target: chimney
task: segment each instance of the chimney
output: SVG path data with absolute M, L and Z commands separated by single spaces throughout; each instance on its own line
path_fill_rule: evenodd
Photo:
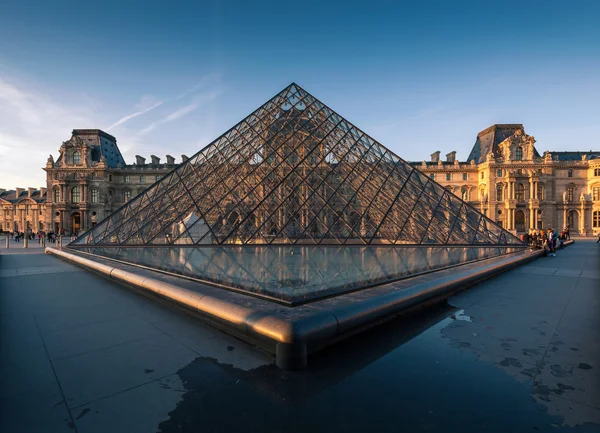
M 454 163 L 456 159 L 456 151 L 449 152 L 451 153 L 446 154 L 446 161 L 449 162 Z
M 167 165 L 174 165 L 175 161 L 175 159 L 174 157 L 170 155 L 166 155 L 167 163 Z
M 16 198 L 18 198 L 23 191 L 23 188 L 17 188 L 19 187 L 15 188 L 16 194 Z
M 189 158 L 187 155 L 183 154 L 181 155 L 182 161 L 182 162 L 186 162 Z
M 36 188 L 34 188 L 28 187 L 27 190 L 29 199 L 30 197 L 31 199 L 32 194 L 36 191 Z
M 159 165 L 160 163 L 160 158 L 156 157 L 158 156 L 152 155 L 151 154 L 152 165 Z
M 136 165 L 141 166 L 145 164 L 145 158 L 144 158 L 139 155 L 137 155 L 135 156 L 136 160 Z
M 440 151 L 437 151 L 431 154 L 431 162 L 435 162 L 435 163 L 439 162 L 440 158 Z

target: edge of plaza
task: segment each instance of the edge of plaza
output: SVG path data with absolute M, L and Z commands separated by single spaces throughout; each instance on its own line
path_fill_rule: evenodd
M 143 295 L 170 301 L 199 317 L 206 323 L 252 344 L 274 355 L 277 366 L 284 369 L 298 369 L 306 367 L 308 355 L 334 343 L 409 311 L 436 303 L 479 282 L 540 257 L 544 251 L 526 249 L 522 251 L 473 263 L 460 265 L 333 297 L 294 307 L 288 307 L 264 300 L 120 262 L 92 256 L 92 260 L 74 252 L 46 247 L 45 252 L 56 256 L 108 278 L 133 288 Z

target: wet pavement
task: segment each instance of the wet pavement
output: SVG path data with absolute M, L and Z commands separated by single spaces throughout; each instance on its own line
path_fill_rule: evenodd
M 144 297 L 130 290 L 46 254 L 0 252 L 0 431 L 5 432 L 305 432 L 426 431 L 495 432 L 600 432 L 600 246 L 592 240 L 580 240 L 555 256 L 540 259 L 485 282 L 423 312 L 398 319 L 310 356 L 307 370 L 293 372 L 275 369 L 271 357 L 186 315 L 181 310 Z

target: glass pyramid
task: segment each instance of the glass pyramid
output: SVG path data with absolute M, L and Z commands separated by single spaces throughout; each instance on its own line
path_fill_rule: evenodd
M 389 245 L 468 246 L 521 246 L 519 240 L 363 132 L 297 85 L 292 83 L 224 134 L 72 243 L 71 247 L 145 246 L 310 245 L 359 245 L 378 246 Z

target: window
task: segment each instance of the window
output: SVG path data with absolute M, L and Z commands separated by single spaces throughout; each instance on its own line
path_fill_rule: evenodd
M 594 171 L 594 176 L 600 176 L 600 168 L 595 168 Z
M 499 227 L 502 227 L 503 223 L 503 221 L 501 220 L 497 220 L 496 223 Z
M 481 179 L 484 179 L 484 172 L 481 172 Z
M 519 183 L 517 186 L 516 193 L 516 200 L 519 201 L 524 201 L 524 191 L 525 189 L 523 184 Z
M 129 182 L 130 184 L 130 176 L 128 175 L 127 174 L 124 178 L 124 183 L 128 184 Z
M 156 175 L 155 179 L 156 181 L 157 182 L 161 180 L 162 176 L 160 175 Z
M 71 190 L 71 202 L 74 203 L 79 203 L 80 201 L 80 190 L 78 186 L 74 186 Z
M 73 164 L 80 164 L 80 155 L 79 151 L 75 151 L 73 154 Z
M 467 179 L 468 181 L 468 173 L 463 173 L 462 175 L 462 179 L 466 181 Z
M 600 211 L 594 211 L 593 214 L 593 228 L 600 228 Z
M 600 187 L 593 187 L 592 190 L 592 197 L 593 201 L 597 201 L 600 200 Z
M 498 201 L 502 201 L 503 199 L 503 185 L 499 184 L 498 184 L 496 188 L 496 200 Z
M 108 177 L 109 182 L 112 182 L 112 176 L 110 173 Z
M 468 189 L 462 189 L 461 196 L 461 197 L 463 201 L 468 201 L 469 199 Z
M 99 192 L 98 190 L 94 188 L 95 189 L 91 189 L 91 202 L 94 203 L 98 203 L 99 199 Z
M 124 202 L 126 202 L 130 200 L 131 196 L 131 191 L 129 190 L 125 190 L 124 193 Z
M 573 177 L 573 171 L 574 170 L 570 169 L 569 168 L 567 176 L 570 178 Z
M 543 186 L 539 185 L 537 187 L 537 199 L 540 200 L 544 200 L 544 190 Z
M 574 189 L 573 187 L 569 187 L 568 189 L 567 187 L 567 199 L 569 202 L 573 201 Z
M 29 216 L 30 212 L 30 206 L 26 206 L 26 215 Z
M 39 209 L 39 215 L 42 215 L 43 213 L 42 209 Z
M 518 175 L 522 175 L 523 174 L 522 169 L 518 169 L 517 172 Z
M 497 169 L 497 177 L 502 177 L 503 174 L 502 169 Z
M 144 184 L 146 182 L 145 177 L 144 175 L 140 175 L 139 179 L 139 183 L 142 184 Z
M 446 180 L 449 181 L 450 181 L 452 177 L 451 174 L 452 173 L 446 173 Z
M 523 150 L 520 146 L 516 148 L 515 157 L 515 158 L 517 161 L 521 161 L 523 158 Z
M 54 199 L 53 199 L 55 203 L 61 202 L 60 201 L 60 190 L 59 188 L 55 188 L 53 192 L 54 194 Z
M 435 178 L 435 174 L 434 173 L 430 173 L 430 179 L 434 180 Z

